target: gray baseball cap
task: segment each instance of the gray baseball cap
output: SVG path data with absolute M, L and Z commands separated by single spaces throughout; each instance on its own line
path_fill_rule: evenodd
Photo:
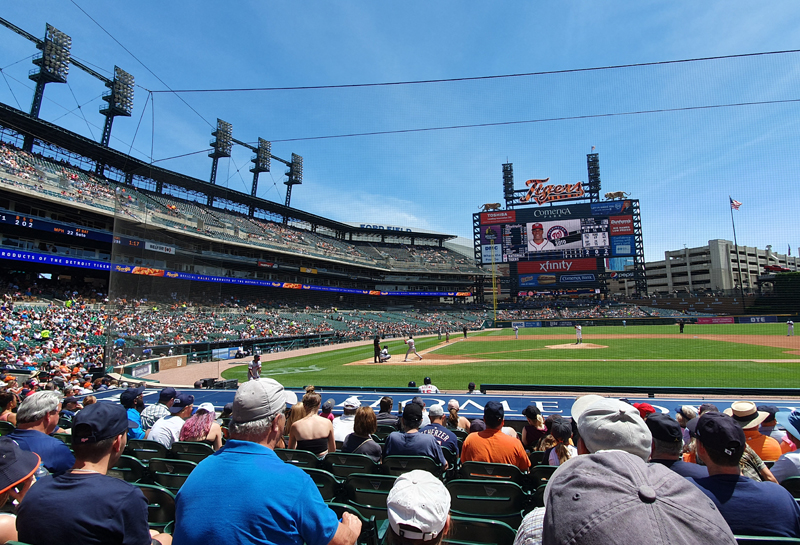
M 574 457 L 563 464 L 553 475 L 546 489 L 546 509 L 543 525 L 543 545 L 596 545 L 612 543 L 619 545 L 664 545 L 678 543 L 702 543 L 706 545 L 735 545 L 736 541 L 727 523 L 712 501 L 694 484 L 661 464 L 648 464 L 639 457 L 623 451 L 609 451 Z
M 602 398 L 584 408 L 577 421 L 579 434 L 587 449 L 592 453 L 605 450 L 622 450 L 640 457 L 643 461 L 648 461 L 651 451 L 652 434 L 636 408 L 624 402 L 614 399 Z
M 283 386 L 273 379 L 269 378 L 263 378 L 256 380 L 251 380 L 240 385 L 235 395 L 232 413 L 232 421 L 239 423 L 248 422 L 264 418 L 283 411 L 286 406 L 286 399 Z

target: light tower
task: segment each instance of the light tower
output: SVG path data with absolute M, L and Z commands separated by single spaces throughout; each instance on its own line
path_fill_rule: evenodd
M 290 208 L 291 194 L 293 185 L 297 185 L 302 183 L 303 171 L 303 157 L 292 152 L 292 160 L 289 169 L 286 173 L 288 179 L 284 182 L 287 187 L 285 206 Z M 284 224 L 288 223 L 288 216 L 284 216 Z
M 218 118 L 216 130 L 211 133 L 216 138 L 209 143 L 213 149 L 209 156 L 213 159 L 212 164 L 212 169 L 210 179 L 210 184 L 215 185 L 219 157 L 230 157 L 232 148 L 232 125 Z M 213 196 L 209 194 L 207 200 L 207 205 L 210 206 L 213 204 Z
M 45 85 L 49 83 L 66 83 L 70 62 L 71 38 L 48 23 L 44 41 L 37 44 L 37 48 L 41 50 L 41 54 L 36 55 L 32 61 L 39 68 L 32 70 L 29 74 L 29 78 L 36 83 L 30 114 L 33 118 L 38 118 L 41 107 Z M 33 144 L 33 136 L 26 136 L 23 145 L 23 149 L 30 152 Z
M 255 155 L 252 156 L 251 161 L 255 164 L 250 170 L 253 174 L 253 179 L 251 191 L 251 196 L 256 198 L 257 194 L 258 180 L 260 172 L 269 172 L 271 159 L 271 142 L 258 137 L 258 146 Z M 249 216 L 253 218 L 254 210 L 254 205 L 250 204 Z
M 112 125 L 114 117 L 119 116 L 130 117 L 132 112 L 134 89 L 134 77 L 130 74 L 116 66 L 114 68 L 114 79 L 105 84 L 110 90 L 102 94 L 102 99 L 108 103 L 107 105 L 101 105 L 99 111 L 106 119 L 101 140 L 101 145 L 107 147 L 109 142 Z

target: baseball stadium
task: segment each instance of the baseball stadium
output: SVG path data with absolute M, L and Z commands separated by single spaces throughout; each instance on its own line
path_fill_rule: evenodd
M 766 232 L 760 249 L 736 241 L 739 201 L 723 195 L 731 224 L 722 224 L 707 245 L 674 250 L 683 239 L 671 240 L 662 260 L 647 248 L 665 245 L 647 221 L 667 204 L 658 198 L 601 171 L 600 152 L 562 152 L 564 172 L 580 172 L 586 181 L 565 181 L 564 173 L 536 171 L 507 159 L 492 162 L 491 199 L 476 191 L 474 201 L 427 202 L 431 211 L 456 208 L 468 237 L 411 221 L 365 217 L 347 221 L 292 205 L 319 159 L 292 141 L 296 153 L 264 138 L 234 133 L 233 123 L 217 118 L 207 135 L 211 148 L 192 157 L 192 175 L 165 167 L 113 142 L 118 125 L 134 122 L 134 76 L 116 66 L 112 74 L 70 54 L 72 38 L 48 23 L 45 38 L 2 18 L 2 31 L 34 48 L 31 109 L 0 100 L 0 277 L 2 289 L 0 356 L 2 360 L 0 433 L 14 437 L 29 426 L 26 399 L 57 393 L 58 417 L 46 433 L 68 447 L 77 465 L 70 470 L 49 468 L 40 452 L 43 474 L 81 471 L 84 435 L 101 407 L 127 410 L 127 442 L 102 472 L 139 488 L 147 501 L 147 526 L 158 543 L 211 543 L 217 538 L 188 529 L 199 513 L 180 505 L 203 473 L 244 437 L 241 412 L 257 412 L 245 398 L 254 391 L 270 399 L 282 387 L 278 414 L 287 424 L 268 445 L 283 462 L 306 473 L 342 526 L 360 521 L 349 541 L 299 539 L 313 544 L 532 545 L 531 524 L 550 537 L 545 502 L 557 502 L 566 470 L 596 451 L 626 451 L 610 442 L 621 429 L 599 432 L 581 419 L 604 402 L 648 437 L 643 461 L 654 467 L 662 435 L 675 432 L 681 460 L 713 475 L 720 460 L 706 456 L 706 412 L 742 426 L 749 446 L 756 418 L 774 450 L 753 448 L 754 470 L 740 472 L 797 499 L 776 517 L 800 529 L 800 468 L 793 439 L 800 421 L 800 336 L 793 335 L 800 305 L 799 259 L 773 251 Z M 406 537 L 395 527 L 397 483 L 421 469 L 449 491 L 447 526 L 429 531 L 418 525 Z M 103 135 L 91 137 L 41 111 L 51 89 L 67 84 L 69 66 L 103 93 L 99 110 Z M 800 543 L 800 535 L 733 523 L 725 517 L 720 543 Z M 496 424 L 523 457 L 525 462 L 477 457 L 475 444 Z M 414 435 L 415 410 L 434 431 L 439 455 L 398 449 L 396 436 Z M 29 498 L 15 500 L 0 499 L 20 506 L 12 543 L 45 543 L 23 523 Z M 158 438 L 160 423 L 176 414 L 187 420 L 166 443 Z M 186 438 L 188 420 L 210 413 L 207 428 L 196 438 Z M 229 542 L 278 543 L 269 534 L 249 540 L 231 537 Z M 161 406 L 164 415 L 146 426 L 148 408 Z M 247 166 L 233 164 L 236 153 L 252 156 Z M 307 429 L 325 424 L 327 433 L 308 437 Z M 231 164 L 244 187 L 231 188 Z M 377 456 L 367 456 L 366 442 L 376 445 Z M 277 197 L 263 192 L 270 185 L 281 189 Z M 601 432 L 603 448 L 589 446 Z

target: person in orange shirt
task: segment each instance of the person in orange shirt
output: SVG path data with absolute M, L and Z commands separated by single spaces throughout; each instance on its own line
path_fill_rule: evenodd
M 498 402 L 490 401 L 484 407 L 484 421 L 487 428 L 483 431 L 469 434 L 464 442 L 461 455 L 461 461 L 478 461 L 496 463 L 504 463 L 517 466 L 523 472 L 528 470 L 531 464 L 530 460 L 521 443 L 516 437 L 511 437 L 501 432 L 504 421 L 504 407 Z
M 763 435 L 758 430 L 759 426 L 770 414 L 764 411 L 758 411 L 756 406 L 753 402 L 745 401 L 739 401 L 732 404 L 731 408 L 725 409 L 724 413 L 731 417 L 743 428 L 747 444 L 755 451 L 762 460 L 767 461 L 776 461 L 782 454 L 780 444 L 774 438 Z

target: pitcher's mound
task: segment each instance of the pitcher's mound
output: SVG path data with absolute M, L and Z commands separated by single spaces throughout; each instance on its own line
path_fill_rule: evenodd
M 546 348 L 551 349 L 594 349 L 607 348 L 607 346 L 590 343 L 583 343 L 579 344 L 571 343 L 570 344 L 552 345 L 547 345 Z

